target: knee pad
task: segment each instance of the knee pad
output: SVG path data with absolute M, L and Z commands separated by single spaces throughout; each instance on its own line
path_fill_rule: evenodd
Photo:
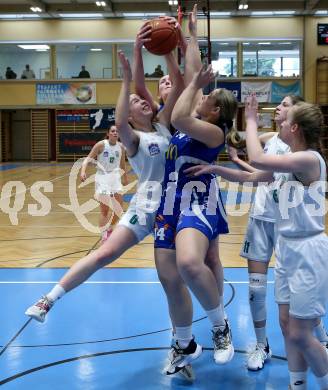
M 267 279 L 267 274 L 251 273 L 249 275 L 249 302 L 253 320 L 255 322 L 263 321 L 266 320 L 266 301 Z

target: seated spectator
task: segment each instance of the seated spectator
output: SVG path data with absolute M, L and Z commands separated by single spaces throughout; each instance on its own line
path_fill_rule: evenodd
M 12 67 L 7 67 L 6 69 L 6 73 L 5 75 L 6 79 L 15 79 L 17 78 L 17 74 L 10 68 Z
M 86 70 L 84 64 L 82 67 L 81 65 L 81 70 L 78 76 L 78 78 L 90 78 L 90 73 Z
M 157 65 L 153 73 L 149 74 L 147 73 L 146 72 L 145 77 L 152 77 L 159 78 L 164 76 L 164 73 L 162 69 L 161 70 L 161 65 Z

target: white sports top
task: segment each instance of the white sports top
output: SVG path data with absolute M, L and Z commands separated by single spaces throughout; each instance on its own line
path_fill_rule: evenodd
M 298 180 L 293 173 L 274 174 L 275 179 L 276 189 L 273 193 L 275 201 L 276 213 L 278 225 L 278 231 L 283 237 L 298 238 L 307 238 L 313 235 L 324 232 L 325 228 L 325 199 L 326 177 L 326 165 L 324 160 L 318 152 L 310 150 L 308 152 L 315 154 L 319 160 L 320 164 L 320 180 L 313 183 L 307 187 Z
M 104 147 L 103 152 L 98 155 L 97 158 L 98 163 L 97 164 L 97 174 L 104 174 L 109 173 L 115 171 L 119 172 L 122 153 L 122 146 L 118 141 L 115 145 L 111 145 L 107 139 L 103 140 Z
M 254 199 L 251 209 L 250 214 L 251 217 L 257 219 L 271 222 L 275 222 L 276 214 L 275 206 L 273 201 L 271 192 L 272 190 L 272 185 L 261 185 L 257 187 Z M 271 155 L 280 155 L 285 154 L 290 152 L 289 146 L 283 142 L 277 133 L 265 143 L 264 149 L 264 153 Z
M 138 150 L 136 154 L 132 157 L 127 157 L 134 171 L 138 177 L 138 188 L 130 203 L 136 204 L 137 208 L 149 212 L 153 212 L 157 210 L 162 192 L 162 188 L 161 184 L 164 176 L 165 160 L 165 154 L 168 148 L 171 137 L 169 130 L 164 126 L 159 123 L 154 123 L 153 125 L 156 130 L 156 132 L 147 133 L 139 131 L 137 132 L 140 138 Z

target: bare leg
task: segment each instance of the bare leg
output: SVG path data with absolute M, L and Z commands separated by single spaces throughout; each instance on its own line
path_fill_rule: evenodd
M 134 233 L 129 229 L 123 226 L 118 225 L 106 242 L 99 248 L 76 262 L 61 279 L 59 283 L 64 289 L 67 292 L 78 286 L 90 277 L 95 272 L 99 269 L 111 263 L 121 256 L 126 250 L 138 243 L 138 241 Z
M 159 249 L 155 249 L 155 259 L 158 276 L 166 294 L 168 302 L 170 315 L 173 326 L 181 326 L 179 327 L 191 326 L 192 322 L 193 312 L 191 297 L 188 289 L 181 277 L 178 271 L 176 261 L 176 252 L 173 250 L 157 248 Z
M 176 237 L 176 253 L 178 270 L 183 279 L 193 292 L 205 310 L 209 311 L 219 306 L 219 295 L 217 283 L 212 271 L 206 266 L 204 260 L 209 247 L 209 241 L 202 233 L 195 229 L 187 228 L 179 232 Z

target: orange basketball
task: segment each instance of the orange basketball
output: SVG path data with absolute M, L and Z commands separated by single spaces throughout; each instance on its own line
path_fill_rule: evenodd
M 173 25 L 162 19 L 159 18 L 148 21 L 152 28 L 150 35 L 151 40 L 145 43 L 146 49 L 153 54 L 158 55 L 164 55 L 169 53 L 177 46 L 178 40 L 178 34 L 177 30 Z

